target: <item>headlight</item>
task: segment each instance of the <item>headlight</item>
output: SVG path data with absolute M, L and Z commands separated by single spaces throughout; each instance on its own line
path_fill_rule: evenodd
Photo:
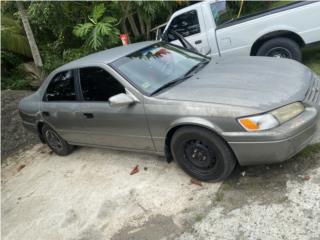
M 296 102 L 274 110 L 268 113 L 264 114 L 246 117 L 238 119 L 238 120 L 242 127 L 246 129 L 248 131 L 258 131 L 270 129 L 280 125 L 281 124 L 295 117 L 304 111 L 304 107 L 302 103 L 298 102 Z

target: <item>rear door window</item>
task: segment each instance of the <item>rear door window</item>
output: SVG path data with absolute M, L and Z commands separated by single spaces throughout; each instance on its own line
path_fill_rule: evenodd
M 73 70 L 68 70 L 70 71 L 65 71 L 57 74 L 53 77 L 50 83 L 47 88 L 46 92 L 45 97 L 47 101 L 75 101 L 76 99 L 76 94 L 74 81 L 74 77 Z
M 187 37 L 196 34 L 200 33 L 200 28 L 198 16 L 196 9 L 191 11 L 187 12 L 177 16 L 172 20 L 168 29 L 169 31 L 171 30 L 175 31 L 179 33 L 184 37 Z M 169 35 L 169 40 L 173 41 L 174 39 L 175 41 L 175 37 L 170 34 Z

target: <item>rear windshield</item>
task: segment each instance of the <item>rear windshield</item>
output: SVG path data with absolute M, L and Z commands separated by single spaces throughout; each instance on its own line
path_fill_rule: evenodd
M 233 21 L 242 18 L 247 17 L 272 10 L 277 8 L 291 4 L 296 3 L 295 1 L 221 1 L 210 4 L 213 17 L 217 26 L 219 26 L 225 23 Z

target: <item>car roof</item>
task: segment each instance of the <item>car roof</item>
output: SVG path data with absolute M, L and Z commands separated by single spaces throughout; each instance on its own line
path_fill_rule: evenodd
M 60 71 L 82 67 L 88 64 L 107 64 L 112 62 L 122 57 L 139 50 L 143 48 L 151 45 L 160 41 L 145 41 L 143 42 L 135 43 L 124 46 L 117 47 L 109 49 L 95 53 L 89 55 L 78 59 L 68 63 L 58 68 L 55 72 Z

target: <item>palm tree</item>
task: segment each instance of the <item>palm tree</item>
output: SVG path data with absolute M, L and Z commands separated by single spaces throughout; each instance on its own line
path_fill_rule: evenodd
M 18 22 L 11 17 L 4 15 L 1 19 L 1 49 L 4 50 L 17 54 L 28 57 L 32 57 L 32 56 L 28 42 L 28 40 L 24 33 L 22 28 Z
M 109 43 L 113 43 L 118 40 L 119 30 L 115 27 L 116 19 L 108 16 L 104 16 L 106 9 L 105 4 L 99 4 L 95 5 L 90 16 L 88 16 L 89 22 L 83 23 L 84 24 L 79 24 L 75 26 L 73 32 L 76 36 L 81 38 L 86 39 L 86 45 L 91 48 L 95 50 L 105 47 Z
M 43 66 L 42 60 L 33 34 L 27 15 L 22 2 L 18 1 L 16 1 L 19 12 L 23 25 L 29 44 L 31 52 L 35 65 L 40 68 Z

